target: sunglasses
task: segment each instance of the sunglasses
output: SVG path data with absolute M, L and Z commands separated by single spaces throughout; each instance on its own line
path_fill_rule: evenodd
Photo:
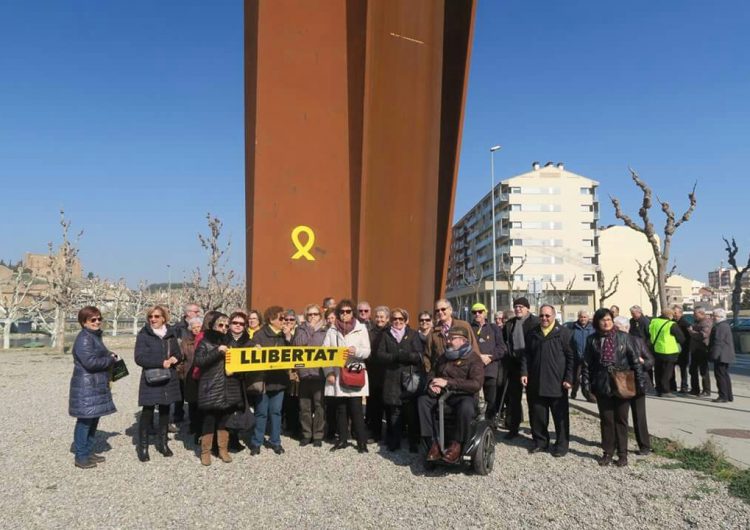
M 444 307 L 440 308 L 436 308 L 436 312 L 444 312 L 448 310 L 448 307 Z
M 316 312 L 312 313 L 307 313 L 306 315 L 307 317 L 316 316 L 320 316 L 320 314 L 319 312 Z
M 391 320 L 395 322 L 398 321 L 405 321 L 405 318 L 403 317 L 392 317 Z
M 350 309 L 341 309 L 339 312 L 339 314 L 351 314 L 352 312 L 352 310 Z
M 88 321 L 93 323 L 94 322 L 100 322 L 103 320 L 102 317 L 91 317 L 93 318 L 89 318 Z
M 233 325 L 244 326 L 245 324 L 245 322 L 241 321 L 232 321 L 231 324 Z
M 472 311 L 472 314 L 481 314 L 485 312 L 482 310 L 478 310 L 476 311 Z
M 363 313 L 368 313 L 372 310 L 368 309 L 358 309 L 358 312 Z
M 215 327 L 221 329 L 228 328 L 228 324 L 224 323 L 219 323 L 215 325 Z
M 296 319 L 292 317 L 293 318 L 285 318 L 284 321 L 289 322 L 295 322 L 296 320 Z
M 148 316 L 149 319 L 162 319 L 164 318 L 163 315 L 157 314 L 153 314 Z
M 424 319 L 419 319 L 420 324 L 421 323 L 424 323 L 431 322 L 431 319 L 427 318 L 426 319 L 422 318 Z
M 539 317 L 542 318 L 554 318 L 554 315 L 548 314 L 540 314 Z

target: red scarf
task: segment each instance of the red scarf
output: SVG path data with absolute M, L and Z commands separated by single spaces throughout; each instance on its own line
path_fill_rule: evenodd
M 343 322 L 337 317 L 335 321 L 335 326 L 338 331 L 344 336 L 345 336 L 353 330 L 355 326 L 357 321 L 353 318 L 348 322 Z

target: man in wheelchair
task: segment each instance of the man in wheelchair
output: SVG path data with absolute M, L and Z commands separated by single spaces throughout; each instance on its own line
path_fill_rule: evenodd
M 451 327 L 448 333 L 448 347 L 444 353 L 435 359 L 427 379 L 427 393 L 419 398 L 418 405 L 421 433 L 430 446 L 427 456 L 428 463 L 442 458 L 447 463 L 456 463 L 462 455 L 462 444 L 466 442 L 469 435 L 471 423 L 476 415 L 477 395 L 483 384 L 484 378 L 484 364 L 478 354 L 473 351 L 468 331 L 461 327 Z M 455 417 L 455 431 L 451 436 L 443 454 L 438 439 L 438 428 L 436 413 L 439 399 L 446 390 L 452 393 L 445 401 L 445 412 Z

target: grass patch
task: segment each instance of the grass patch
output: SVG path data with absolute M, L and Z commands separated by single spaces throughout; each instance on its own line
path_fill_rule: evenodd
M 679 468 L 701 472 L 719 481 L 728 483 L 728 492 L 750 504 L 750 470 L 741 470 L 727 461 L 722 451 L 710 440 L 695 448 L 686 448 L 679 443 L 671 440 L 651 436 L 652 448 L 655 454 L 677 461 L 659 466 L 664 469 L 675 469 Z

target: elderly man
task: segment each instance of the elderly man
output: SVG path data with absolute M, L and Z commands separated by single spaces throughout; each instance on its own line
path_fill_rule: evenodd
M 673 319 L 677 324 L 683 335 L 683 339 L 680 343 L 681 350 L 678 358 L 677 365 L 680 371 L 680 384 L 679 393 L 685 394 L 689 392 L 689 374 L 690 356 L 691 322 L 684 315 L 683 307 L 675 304 L 672 308 L 674 314 Z M 676 381 L 672 386 L 672 390 L 677 390 Z
M 571 332 L 572 346 L 576 354 L 576 358 L 574 376 L 574 383 L 570 398 L 575 400 L 580 384 L 580 376 L 586 342 L 587 338 L 595 332 L 590 321 L 590 316 L 587 310 L 581 310 L 578 313 L 576 322 L 569 323 L 565 325 Z M 584 394 L 584 397 L 591 402 L 596 402 L 593 397 Z
M 427 379 L 427 393 L 419 397 L 418 405 L 421 433 L 430 448 L 427 455 L 427 461 L 435 461 L 441 458 L 449 463 L 456 463 L 461 455 L 462 445 L 468 437 L 471 422 L 474 417 L 477 403 L 477 394 L 481 388 L 484 380 L 484 363 L 472 347 L 471 340 L 472 333 L 463 326 L 453 326 L 448 330 L 445 350 L 435 359 Z M 445 400 L 445 410 L 456 417 L 456 430 L 448 436 L 450 441 L 442 455 L 438 441 L 439 437 L 435 414 L 441 394 L 447 390 L 454 393 Z M 445 302 L 441 300 L 438 304 Z
M 716 380 L 718 396 L 713 402 L 724 403 L 733 401 L 733 395 L 731 381 L 729 374 L 729 365 L 735 361 L 735 348 L 731 329 L 729 323 L 726 318 L 726 311 L 723 309 L 715 309 L 713 313 L 713 318 L 714 324 L 710 334 L 709 345 L 709 354 L 710 358 L 714 363 L 714 372 Z
M 550 437 L 548 429 L 549 415 L 551 411 L 556 433 L 556 440 L 551 452 L 554 457 L 562 457 L 567 453 L 569 440 L 569 412 L 568 391 L 572 386 L 575 354 L 571 345 L 571 332 L 557 322 L 555 308 L 548 304 L 540 306 L 539 314 L 540 324 L 527 334 L 525 354 L 521 362 L 521 382 L 526 388 L 532 434 L 534 446 L 528 451 L 533 454 L 545 450 L 549 447 Z
M 631 317 L 630 322 L 630 329 L 629 334 L 640 337 L 648 342 L 649 338 L 648 333 L 650 319 L 644 316 L 642 308 L 638 305 L 635 305 L 630 308 Z
M 372 330 L 373 324 L 371 317 L 371 307 L 368 301 L 362 301 L 357 304 L 357 319 L 367 328 L 368 332 Z
M 656 360 L 655 368 L 656 390 L 659 397 L 673 397 L 670 388 L 670 383 L 674 375 L 674 368 L 680 353 L 680 342 L 684 340 L 680 328 L 673 320 L 674 315 L 672 309 L 664 309 L 660 317 L 652 319 L 649 326 L 649 337 Z
M 487 307 L 480 303 L 476 303 L 470 308 L 473 316 L 471 325 L 479 347 L 481 359 L 485 367 L 485 373 L 483 387 L 483 393 L 486 406 L 485 417 L 488 421 L 493 422 L 497 411 L 497 397 L 499 366 L 500 362 L 506 351 L 502 336 L 501 330 L 488 321 Z
M 477 341 L 469 322 L 453 318 L 453 309 L 451 303 L 445 299 L 436 300 L 435 307 L 435 323 L 427 339 L 426 348 L 426 360 L 431 364 L 441 355 L 445 352 L 449 345 L 448 338 L 448 332 L 453 327 L 459 327 L 465 329 L 469 335 L 472 348 L 477 355 L 480 353 Z
M 709 362 L 708 349 L 712 326 L 712 320 L 706 313 L 705 308 L 696 308 L 694 312 L 694 322 L 691 328 L 691 337 L 690 346 L 691 350 L 690 373 L 691 383 L 690 394 L 697 396 L 711 396 L 711 384 L 708 361 Z
M 504 339 L 508 348 L 508 352 L 504 359 L 504 367 L 506 374 L 505 383 L 508 387 L 505 391 L 508 409 L 507 420 L 508 432 L 504 438 L 511 439 L 518 435 L 518 431 L 523 418 L 522 405 L 521 401 L 523 392 L 523 388 L 521 384 L 521 361 L 525 354 L 526 348 L 526 335 L 533 329 L 539 325 L 539 319 L 530 312 L 530 305 L 528 299 L 524 297 L 519 297 L 513 303 L 515 316 L 507 321 L 503 329 Z
M 202 312 L 200 306 L 193 302 L 184 305 L 182 318 L 174 327 L 177 337 L 182 340 L 192 338 L 192 333 L 188 322 L 192 319 L 197 317 L 200 318 Z

